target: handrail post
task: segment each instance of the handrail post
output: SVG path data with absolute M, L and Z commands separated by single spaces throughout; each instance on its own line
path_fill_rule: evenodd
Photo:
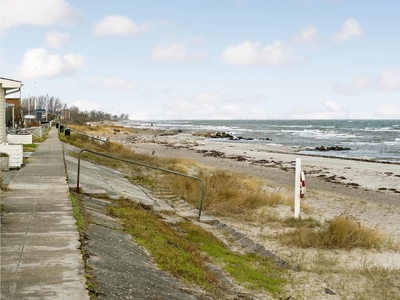
M 204 195 L 205 187 L 204 181 L 200 178 L 197 178 L 200 180 L 202 188 L 202 192 L 200 202 L 199 209 L 199 213 L 198 220 L 200 221 L 202 209 Z
M 80 176 L 80 155 L 83 150 L 81 150 L 78 154 L 78 162 L 77 177 L 77 193 L 80 194 L 79 184 Z

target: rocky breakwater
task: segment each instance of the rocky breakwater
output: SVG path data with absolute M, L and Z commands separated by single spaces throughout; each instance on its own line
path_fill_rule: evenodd
M 225 132 L 196 132 L 191 135 L 195 136 L 199 136 L 207 138 L 223 138 L 232 139 L 235 137 Z
M 319 146 L 321 147 L 317 147 L 313 150 L 320 151 L 347 151 L 352 149 L 350 148 L 338 146 L 333 146 L 329 147 Z
M 217 138 L 233 140 L 255 140 L 254 138 L 250 138 L 242 137 L 243 136 L 236 137 L 228 133 L 224 132 L 197 132 L 192 134 L 194 135 L 192 136 L 199 136 L 207 138 Z M 269 138 L 256 138 L 259 140 L 272 140 Z

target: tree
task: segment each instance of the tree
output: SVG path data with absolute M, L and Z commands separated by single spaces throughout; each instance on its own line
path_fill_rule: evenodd
M 16 126 L 23 127 L 24 125 L 24 116 L 28 115 L 32 115 L 36 105 L 36 109 L 46 109 L 50 116 L 48 116 L 48 120 L 53 120 L 56 116 L 60 114 L 63 109 L 68 109 L 67 104 L 61 102 L 60 98 L 53 96 L 44 95 L 40 95 L 37 97 L 30 96 L 21 100 L 19 106 L 15 106 L 15 117 L 14 121 Z M 116 119 L 119 117 L 117 115 L 113 115 L 100 111 L 93 110 L 89 112 L 87 111 L 80 111 L 79 107 L 74 105 L 69 108 L 70 113 L 70 117 L 72 121 L 80 122 L 91 121 L 100 121 L 107 120 Z M 129 115 L 124 113 L 118 118 L 121 120 L 129 120 Z
M 71 106 L 69 109 L 70 112 L 70 116 L 71 120 L 78 121 L 79 115 L 79 108 L 76 106 Z

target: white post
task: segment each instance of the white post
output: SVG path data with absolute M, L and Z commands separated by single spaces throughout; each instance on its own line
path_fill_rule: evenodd
M 48 120 L 48 112 L 49 98 L 48 94 L 47 93 L 47 97 L 46 110 L 46 123 Z
M 301 158 L 296 158 L 295 180 L 295 195 L 294 214 L 294 218 L 299 218 L 300 212 L 300 186 L 301 162 Z
M 35 93 L 34 106 L 34 110 L 36 110 L 36 104 L 37 98 L 36 85 L 36 81 L 35 84 Z M 36 112 L 35 115 L 36 117 Z
M 15 124 L 14 109 L 14 103 L 12 106 L 12 126 L 13 130 L 15 128 Z

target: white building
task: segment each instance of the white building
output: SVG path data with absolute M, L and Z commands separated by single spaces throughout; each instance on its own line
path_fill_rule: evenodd
M 21 81 L 0 77 L 0 143 L 6 141 L 6 96 L 7 96 L 14 93 L 20 92 L 22 84 Z
M 6 162 L 8 165 L 3 166 L 2 162 L 2 171 L 7 171 L 9 167 L 12 168 L 20 168 L 23 163 L 23 145 L 21 144 L 10 145 L 7 143 L 6 126 L 6 96 L 19 92 L 20 92 L 22 86 L 21 81 L 14 80 L 0 77 L 0 151 L 8 154 L 9 156 Z

